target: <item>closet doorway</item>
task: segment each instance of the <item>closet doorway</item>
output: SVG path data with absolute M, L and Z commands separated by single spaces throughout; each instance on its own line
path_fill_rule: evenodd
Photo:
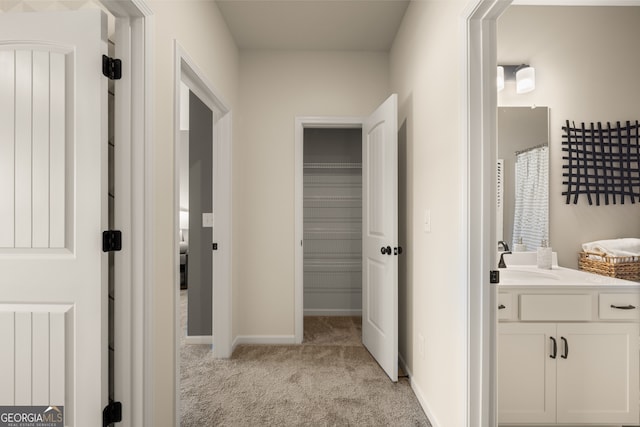
M 303 233 L 304 244 L 303 275 L 304 286 L 303 297 L 304 316 L 356 316 L 353 321 L 360 328 L 362 311 L 362 127 L 354 128 L 305 128 L 303 138 Z
M 361 311 L 362 342 L 393 382 L 397 381 L 398 363 L 398 256 L 403 252 L 398 243 L 398 150 L 397 95 L 393 93 L 367 117 L 297 117 L 295 124 L 295 216 L 294 251 L 295 310 L 295 343 L 302 343 L 305 311 L 309 314 L 322 312 L 335 314 Z M 324 152 L 321 142 L 307 146 L 308 140 L 317 132 L 319 141 L 325 141 L 326 130 L 334 130 L 336 135 L 350 132 L 361 136 L 361 159 L 358 163 L 354 147 L 342 148 L 337 152 Z M 328 306 L 329 298 L 335 299 L 338 292 L 347 293 L 347 289 L 351 296 L 341 300 L 342 306 Z M 354 297 L 358 289 L 353 281 L 360 273 L 361 279 L 360 309 Z M 355 266 L 358 246 L 361 252 L 361 268 L 358 272 Z M 357 176 L 361 184 L 361 200 L 357 199 Z M 331 293 L 327 288 L 319 295 L 318 288 L 331 284 Z M 361 230 L 359 240 L 355 231 L 359 225 Z M 326 145 L 339 145 L 338 139 Z M 346 286 L 336 286 L 343 279 Z M 331 280 L 323 276 L 335 276 Z

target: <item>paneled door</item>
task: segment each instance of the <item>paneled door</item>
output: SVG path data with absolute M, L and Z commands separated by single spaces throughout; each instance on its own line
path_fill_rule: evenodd
M 364 121 L 363 128 L 363 266 L 362 340 L 365 346 L 392 380 L 397 381 L 398 365 L 398 253 L 397 198 L 397 95 L 393 94 Z
M 107 255 L 101 251 L 101 233 L 107 226 L 107 80 L 102 74 L 102 56 L 107 50 L 106 15 L 97 9 L 70 12 L 0 13 L 0 344 L 0 405 L 41 406 L 63 406 L 66 426 L 97 426 L 102 424 L 102 410 L 107 402 Z

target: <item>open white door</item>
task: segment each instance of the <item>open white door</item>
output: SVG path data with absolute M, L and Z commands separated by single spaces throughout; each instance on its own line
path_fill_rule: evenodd
M 398 197 L 397 182 L 397 95 L 393 94 L 370 116 L 364 120 L 363 131 L 363 284 L 362 340 L 365 346 L 393 381 L 397 381 L 398 361 L 398 250 L 397 201 Z
M 107 255 L 102 252 L 102 232 L 107 226 L 107 80 L 102 74 L 102 56 L 107 50 L 106 15 L 97 9 L 70 12 L 0 13 L 0 272 L 0 405 L 41 406 L 64 406 L 65 426 L 98 426 L 102 424 L 102 411 L 107 402 Z

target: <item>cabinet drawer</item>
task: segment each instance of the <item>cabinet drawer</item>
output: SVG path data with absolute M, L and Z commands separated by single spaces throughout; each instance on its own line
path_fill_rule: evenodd
M 510 293 L 498 293 L 498 320 L 517 320 L 517 305 L 514 301 L 514 295 Z
M 520 296 L 520 319 L 524 321 L 588 321 L 593 319 L 593 296 L 589 294 L 555 295 L 535 294 L 524 294 Z
M 628 320 L 640 320 L 640 294 L 606 294 L 604 293 L 599 295 L 599 315 L 601 319 Z

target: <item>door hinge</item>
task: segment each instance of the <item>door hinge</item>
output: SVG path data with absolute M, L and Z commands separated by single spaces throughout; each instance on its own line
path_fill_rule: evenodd
M 116 59 L 103 55 L 102 60 L 102 67 L 103 75 L 112 80 L 118 80 L 122 78 L 122 64 L 120 59 Z
M 122 421 L 122 402 L 111 402 L 103 409 L 103 427 L 107 427 L 112 424 Z
M 218 243 L 214 243 L 212 244 L 212 248 L 215 252 L 215 250 L 218 250 Z
M 119 230 L 108 230 L 103 232 L 102 244 L 102 248 L 103 252 L 112 252 L 121 251 L 122 247 L 122 232 Z

